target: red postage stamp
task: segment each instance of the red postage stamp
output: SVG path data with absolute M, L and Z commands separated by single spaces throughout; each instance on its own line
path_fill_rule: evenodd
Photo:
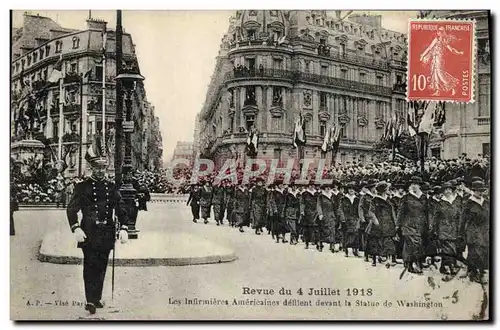
M 474 101 L 475 51 L 475 21 L 451 20 L 427 19 L 417 20 L 410 19 L 409 24 L 409 35 L 407 100 L 416 100 L 462 102 L 469 103 Z

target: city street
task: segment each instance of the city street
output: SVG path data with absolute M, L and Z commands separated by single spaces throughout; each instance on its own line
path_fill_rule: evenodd
M 189 208 L 181 204 L 150 204 L 148 212 L 139 213 L 138 229 L 144 231 L 177 232 L 190 232 L 234 250 L 238 260 L 228 263 L 171 267 L 116 267 L 115 296 L 111 302 L 111 266 L 108 270 L 103 298 L 108 305 L 93 317 L 109 320 L 132 319 L 180 319 L 184 320 L 225 319 L 327 319 L 332 320 L 361 319 L 472 319 L 480 313 L 483 294 L 481 286 L 458 278 L 445 283 L 436 270 L 426 271 L 422 277 L 406 273 L 400 281 L 399 277 L 403 269 L 401 265 L 389 270 L 382 265 L 375 267 L 359 258 L 345 258 L 343 253 L 318 252 L 312 248 L 305 250 L 302 243 L 296 246 L 274 242 L 269 235 L 256 236 L 249 228 L 243 234 L 225 224 L 218 228 L 213 220 L 207 225 L 192 222 Z M 83 308 L 84 297 L 81 265 L 66 265 L 43 263 L 36 259 L 42 236 L 49 230 L 61 229 L 72 235 L 67 224 L 65 210 L 22 210 L 15 213 L 16 236 L 11 237 L 11 318 L 15 320 L 37 319 L 42 320 L 73 320 L 90 317 Z M 246 299 L 279 303 L 279 307 L 268 306 L 234 305 L 234 300 L 241 301 Z M 397 305 L 399 301 L 430 303 L 437 307 L 410 307 L 388 308 L 387 304 Z M 210 300 L 212 305 L 194 304 L 196 300 Z M 317 295 L 309 295 L 310 288 L 316 289 Z M 191 304 L 186 304 L 186 299 L 191 300 Z M 292 306 L 284 307 L 285 302 Z M 290 291 L 280 292 L 282 288 Z M 229 305 L 221 304 L 227 300 Z

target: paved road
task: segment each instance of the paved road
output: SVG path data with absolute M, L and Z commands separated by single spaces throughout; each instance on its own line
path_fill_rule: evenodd
M 109 306 L 95 315 L 106 319 L 262 319 L 469 319 L 479 312 L 484 293 L 479 285 L 456 279 L 451 282 L 443 282 L 437 272 L 427 272 L 422 276 L 407 274 L 400 280 L 401 266 L 389 270 L 382 266 L 373 267 L 361 259 L 344 257 L 341 253 L 318 252 L 313 249 L 305 250 L 303 245 L 276 244 L 268 235 L 258 236 L 249 230 L 242 234 L 226 225 L 218 228 L 213 221 L 207 225 L 192 223 L 189 210 L 182 205 L 151 204 L 149 212 L 140 212 L 138 227 L 141 231 L 182 232 L 191 232 L 232 248 L 239 259 L 230 263 L 176 267 L 119 267 L 116 271 L 116 286 L 115 299 L 111 303 L 111 267 L 106 278 L 104 297 Z M 43 234 L 49 230 L 68 230 L 64 210 L 33 211 L 20 211 L 15 214 L 17 236 L 11 238 L 11 319 L 57 319 L 71 320 L 88 317 L 83 308 L 84 298 L 81 266 L 40 263 L 36 257 Z M 434 308 L 414 307 L 397 307 L 397 300 L 430 302 L 443 305 Z M 332 295 L 308 296 L 310 288 L 316 288 Z M 258 289 L 274 290 L 274 294 L 258 293 Z M 262 303 L 279 305 L 249 305 L 255 299 Z M 211 304 L 196 304 L 195 299 L 208 300 Z M 245 287 L 255 289 L 254 294 L 244 294 Z M 280 295 L 281 288 L 290 290 L 291 295 Z M 234 299 L 247 305 L 234 305 Z M 186 304 L 186 299 L 192 300 L 191 304 Z M 285 301 L 293 306 L 283 306 Z M 301 287 L 303 295 L 297 293 Z M 373 295 L 367 295 L 370 288 Z M 389 302 L 393 307 L 386 307 Z

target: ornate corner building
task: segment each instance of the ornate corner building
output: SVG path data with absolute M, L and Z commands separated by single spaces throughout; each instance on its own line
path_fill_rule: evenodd
M 429 146 L 430 152 L 434 156 L 446 159 L 451 158 L 458 158 L 462 153 L 466 153 L 469 157 L 474 158 L 479 154 L 490 155 L 491 125 L 491 76 L 489 12 L 484 10 L 480 11 L 461 10 L 463 11 L 427 11 L 420 14 L 427 18 L 472 19 L 476 21 L 476 35 L 477 43 L 476 52 L 475 99 L 475 103 L 463 104 L 446 104 L 446 121 L 441 130 L 433 136 Z
M 343 126 L 338 160 L 342 163 L 350 162 L 369 163 L 372 159 L 373 144 L 381 139 L 386 121 L 390 119 L 393 111 L 400 112 L 399 118 L 406 118 L 407 104 L 405 100 L 406 82 L 407 35 L 381 28 L 381 16 L 371 16 L 363 14 L 352 14 L 346 19 L 339 10 L 331 16 L 322 10 L 295 11 L 273 10 L 242 10 L 231 17 L 228 32 L 224 35 L 204 105 L 197 118 L 197 130 L 194 143 L 197 156 L 213 159 L 219 167 L 229 158 L 244 159 L 247 133 L 253 125 L 260 133 L 260 137 L 257 157 L 261 159 L 277 158 L 284 161 L 295 156 L 292 139 L 295 119 L 301 111 L 306 121 L 307 144 L 304 157 L 309 158 L 319 158 L 324 135 L 329 124 L 338 123 Z
M 115 104 L 115 79 L 116 73 L 115 50 L 115 31 L 107 28 L 107 22 L 89 18 L 86 30 L 65 29 L 48 17 L 25 13 L 23 26 L 12 30 L 11 89 L 11 130 L 12 142 L 34 139 L 42 141 L 53 150 L 57 149 L 59 125 L 63 125 L 64 156 L 68 165 L 65 175 L 70 176 L 77 175 L 79 138 L 82 133 L 84 154 L 87 145 L 96 134 L 100 134 L 102 123 L 103 90 L 102 81 L 105 76 L 105 125 L 108 149 L 114 150 Z M 155 107 L 148 102 L 143 82 L 138 82 L 133 97 L 133 119 L 135 126 L 132 138 L 132 159 L 135 170 L 162 168 L 162 143 L 158 119 L 155 115 Z M 123 32 L 123 65 L 139 65 L 131 35 Z M 55 66 L 62 59 L 63 85 L 63 121 L 60 123 L 59 108 L 60 92 L 58 83 L 50 83 L 49 78 Z M 28 114 L 32 122 L 29 130 L 22 120 Z M 106 46 L 104 50 L 102 33 L 105 29 L 107 36 Z M 106 57 L 105 68 L 103 68 L 103 51 Z M 19 102 L 28 95 L 29 102 Z M 80 121 L 82 117 L 82 130 L 80 133 Z M 87 72 L 87 78 L 81 78 Z

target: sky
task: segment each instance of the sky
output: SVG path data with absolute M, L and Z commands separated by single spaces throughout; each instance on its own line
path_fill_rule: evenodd
M 164 162 L 168 162 L 172 155 L 177 141 L 193 141 L 194 123 L 196 115 L 202 108 L 210 78 L 213 72 L 221 40 L 229 25 L 229 18 L 234 11 L 212 10 L 185 11 L 165 10 L 146 11 L 136 10 L 123 10 L 122 15 L 122 23 L 124 30 L 132 35 L 132 39 L 136 46 L 136 52 L 146 88 L 147 98 L 155 107 L 155 114 L 159 117 L 163 141 L 163 154 Z M 74 10 L 42 11 L 31 10 L 31 13 L 37 13 L 51 18 L 65 28 L 85 29 L 89 10 L 79 11 Z M 369 12 L 382 15 L 382 27 L 396 31 L 407 33 L 407 19 L 416 16 L 416 12 L 386 12 Z M 92 17 L 102 19 L 108 22 L 108 28 L 116 29 L 116 11 L 92 10 Z M 13 27 L 21 27 L 24 11 L 13 11 Z

